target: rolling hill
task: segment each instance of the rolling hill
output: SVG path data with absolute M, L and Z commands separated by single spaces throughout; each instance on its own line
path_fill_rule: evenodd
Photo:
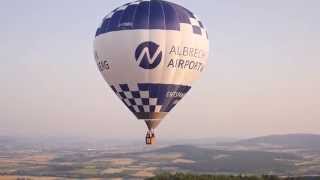
M 290 148 L 299 148 L 313 150 L 320 150 L 320 135 L 310 134 L 289 134 L 285 135 L 273 135 L 254 138 L 250 139 L 242 140 L 230 144 L 237 145 L 253 145 L 266 144 L 285 147 Z

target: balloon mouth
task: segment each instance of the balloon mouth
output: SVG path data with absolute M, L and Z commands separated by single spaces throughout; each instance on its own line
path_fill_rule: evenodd
M 160 119 L 147 119 L 149 120 L 145 120 L 145 122 L 149 130 L 150 131 L 156 129 L 158 127 L 162 120 Z
M 156 120 L 163 119 L 167 114 L 167 112 L 136 112 L 134 113 L 135 115 L 138 119 L 149 120 Z

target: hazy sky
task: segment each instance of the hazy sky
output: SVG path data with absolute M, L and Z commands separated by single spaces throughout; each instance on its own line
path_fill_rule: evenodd
M 274 133 L 320 133 L 320 0 L 267 0 L 263 1 L 249 0 L 234 1 L 228 0 L 175 0 L 175 2 L 187 7 L 200 17 L 208 29 L 211 43 L 211 52 L 208 66 L 201 80 L 195 83 L 193 88 L 180 104 L 168 115 L 158 130 L 158 136 L 162 138 L 174 137 L 179 138 L 219 137 L 224 136 L 243 137 L 263 135 Z M 1 0 L 0 5 L 0 60 L 0 135 L 31 135 L 42 136 L 61 135 L 110 138 L 121 137 L 145 137 L 145 124 L 136 120 L 134 116 L 113 93 L 104 81 L 97 69 L 93 57 L 92 44 L 96 28 L 105 14 L 128 1 L 120 0 L 61 0 L 57 1 L 47 0 Z

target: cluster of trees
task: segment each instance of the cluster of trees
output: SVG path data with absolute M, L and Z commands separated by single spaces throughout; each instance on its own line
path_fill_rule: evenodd
M 178 173 L 174 174 L 166 173 L 161 173 L 154 177 L 149 178 L 146 180 L 310 180 L 310 177 L 293 177 L 281 178 L 277 176 L 269 175 L 264 175 L 259 177 L 257 176 L 246 176 L 238 175 L 240 176 L 224 175 L 198 175 L 190 174 Z M 314 180 L 319 180 L 319 179 L 315 179 L 317 178 L 316 176 Z

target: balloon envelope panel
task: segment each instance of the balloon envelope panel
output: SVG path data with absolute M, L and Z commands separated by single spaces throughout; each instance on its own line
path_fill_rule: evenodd
M 101 26 L 97 29 L 96 36 L 94 43 L 95 58 L 101 73 L 112 89 L 129 109 L 135 114 L 138 119 L 149 120 L 161 120 L 185 95 L 190 90 L 192 82 L 198 79 L 201 72 L 205 69 L 208 57 L 209 46 L 208 35 L 201 21 L 191 12 L 181 6 L 166 1 L 156 0 L 148 1 L 135 1 L 124 5 L 114 10 L 104 18 Z

